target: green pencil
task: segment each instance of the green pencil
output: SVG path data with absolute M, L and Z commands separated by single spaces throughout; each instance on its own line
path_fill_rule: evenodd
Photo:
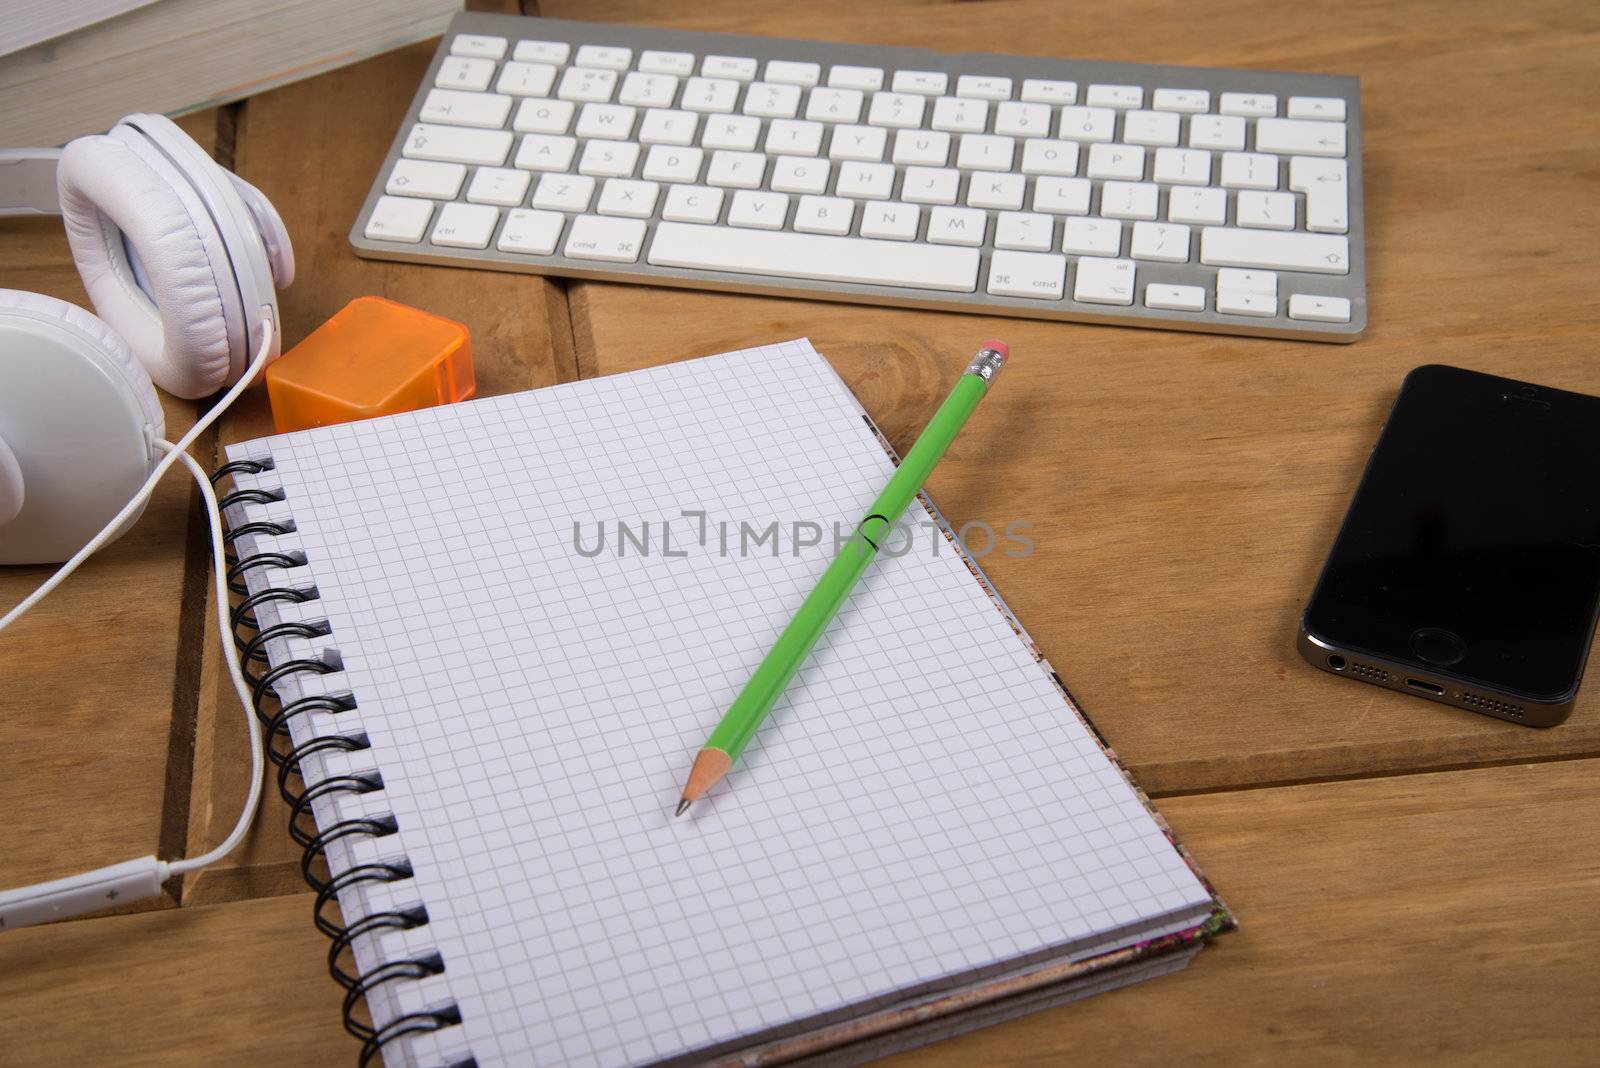
M 680 816 L 728 772 L 804 660 L 820 638 L 887 537 L 988 390 L 1009 354 L 1008 347 L 998 339 L 985 342 L 854 531 L 709 737 L 694 761 L 675 815 Z

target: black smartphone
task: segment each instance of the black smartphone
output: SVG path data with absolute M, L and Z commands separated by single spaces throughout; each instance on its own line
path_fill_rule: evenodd
M 1426 365 L 1406 376 L 1300 623 L 1299 650 L 1309 662 L 1323 670 L 1519 723 L 1549 727 L 1566 719 L 1578 691 L 1600 608 L 1600 399 L 1441 365 Z

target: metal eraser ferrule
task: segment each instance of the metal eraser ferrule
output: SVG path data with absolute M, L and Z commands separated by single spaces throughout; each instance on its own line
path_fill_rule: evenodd
M 1005 355 L 997 350 L 986 348 L 977 352 L 965 372 L 967 374 L 975 374 L 982 378 L 987 386 L 992 384 L 1005 362 Z

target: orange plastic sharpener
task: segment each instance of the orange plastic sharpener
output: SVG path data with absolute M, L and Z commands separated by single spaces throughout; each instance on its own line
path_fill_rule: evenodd
M 367 296 L 356 298 L 267 368 L 266 378 L 275 427 L 280 433 L 413 410 L 470 398 L 475 391 L 469 331 L 463 324 L 379 297 Z

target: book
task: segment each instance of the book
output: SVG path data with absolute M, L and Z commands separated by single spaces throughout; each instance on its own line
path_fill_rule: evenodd
M 316 922 L 336 940 L 347 1025 L 391 1065 L 774 1063 L 815 1056 L 846 1064 L 1179 967 L 1232 918 L 1074 705 L 1061 682 L 925 495 L 902 518 L 916 551 L 884 549 L 730 775 L 682 820 L 672 819 L 684 768 L 894 467 L 893 454 L 847 386 L 806 340 L 800 340 L 554 387 L 243 442 L 226 449 L 235 489 L 222 501 L 239 557 L 233 568 L 261 700 L 292 811 L 318 901 Z
M 0 110 L 0 147 L 49 147 L 81 135 L 104 132 L 127 113 L 141 111 L 174 115 L 228 102 L 440 34 L 461 5 L 461 0 L 390 0 L 381 4 L 352 0 L 97 0 L 89 4 L 42 4 L 28 0 L 15 23 L 0 27 L 0 98 L 9 104 Z

